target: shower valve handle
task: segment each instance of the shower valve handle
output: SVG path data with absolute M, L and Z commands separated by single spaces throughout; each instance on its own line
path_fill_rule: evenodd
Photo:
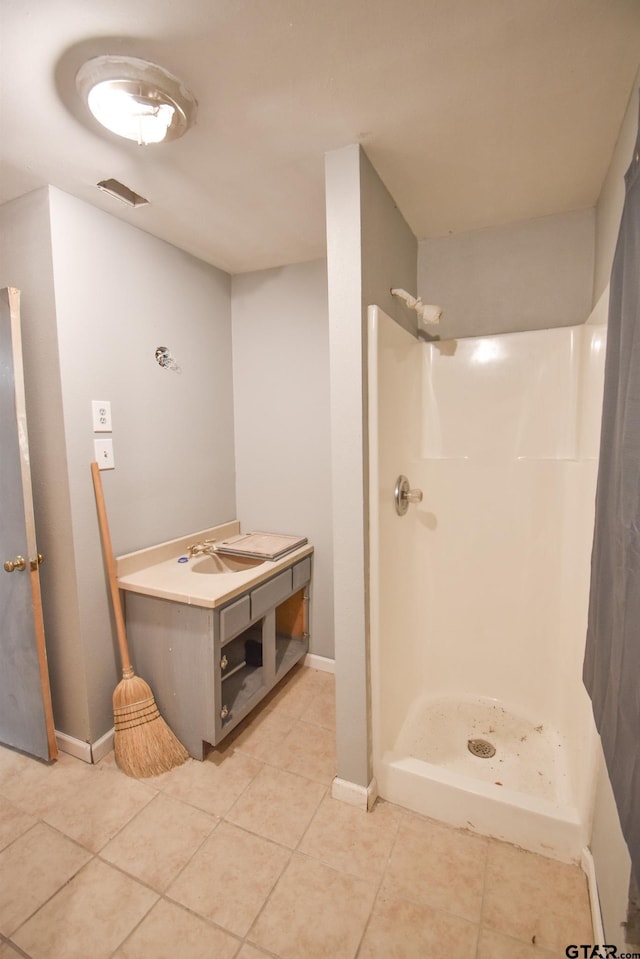
M 413 504 L 421 502 L 423 498 L 423 492 L 419 489 L 411 489 L 409 481 L 407 477 L 401 474 L 397 480 L 394 493 L 394 499 L 396 511 L 400 516 L 405 515 L 408 509 L 409 504 Z

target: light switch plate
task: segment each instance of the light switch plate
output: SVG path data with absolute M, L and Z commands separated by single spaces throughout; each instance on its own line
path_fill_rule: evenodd
M 94 432 L 112 432 L 111 406 L 109 401 L 104 401 L 94 400 L 92 403 L 92 410 L 93 428 Z
M 113 446 L 113 439 L 94 439 L 95 458 L 100 470 L 115 469 Z

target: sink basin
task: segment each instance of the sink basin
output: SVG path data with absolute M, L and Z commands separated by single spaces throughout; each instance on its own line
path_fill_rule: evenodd
M 213 574 L 241 572 L 261 565 L 265 561 L 259 558 L 226 555 L 222 554 L 208 555 L 195 561 L 190 568 L 192 572 L 206 574 Z

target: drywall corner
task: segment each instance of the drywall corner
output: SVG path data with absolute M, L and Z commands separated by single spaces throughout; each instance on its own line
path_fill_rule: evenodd
M 408 322 L 403 312 L 405 306 L 389 295 L 392 286 L 407 286 L 415 294 L 417 270 L 417 243 L 392 198 L 360 146 L 356 144 L 326 154 L 325 162 L 331 401 L 334 582 L 337 744 L 337 778 L 367 789 L 372 779 L 368 620 L 368 522 L 367 349 L 367 307 L 378 301 L 403 325 Z
M 595 262 L 593 292 L 593 305 L 597 302 L 609 281 L 625 195 L 625 185 L 624 176 L 631 162 L 638 129 L 639 107 L 640 68 L 634 81 L 620 131 L 596 207 Z

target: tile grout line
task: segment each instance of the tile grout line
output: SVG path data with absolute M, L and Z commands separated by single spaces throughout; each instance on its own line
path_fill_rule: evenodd
M 251 946 L 255 946 L 255 942 L 249 939 L 252 930 L 258 921 L 265 909 L 288 867 L 295 853 L 302 855 L 299 851 L 299 846 L 311 825 L 322 803 L 329 792 L 329 787 L 324 786 L 324 791 L 318 802 L 307 826 L 294 847 L 286 847 L 279 843 L 274 843 L 286 849 L 289 854 L 287 861 L 282 870 L 265 899 L 260 909 L 253 920 L 243 939 L 243 943 Z M 280 959 L 278 955 L 267 950 L 267 953 Z M 251 835 L 258 835 L 249 830 L 245 830 Z M 299 776 L 299 778 L 309 781 L 306 777 Z M 229 823 L 237 828 L 244 828 L 231 823 Z M 267 839 L 263 835 L 258 838 Z M 265 840 L 267 841 L 274 842 L 273 840 Z M 263 949 L 262 945 L 258 948 Z M 293 772 L 292 775 L 298 775 Z
M 367 932 L 371 923 L 372 917 L 382 889 L 398 838 L 400 832 L 401 820 L 402 816 L 399 816 L 398 823 L 393 841 L 385 862 L 372 903 L 370 911 L 365 924 L 356 950 L 353 959 L 358 959 Z M 401 810 L 401 807 L 394 807 Z M 366 811 L 367 816 L 370 811 Z M 372 813 L 375 803 L 371 811 Z M 376 802 L 380 801 L 377 798 Z
M 242 941 L 242 945 L 256 946 L 255 941 L 250 939 L 251 932 L 265 910 L 282 879 L 293 858 L 294 854 L 305 855 L 298 850 L 300 845 L 308 831 L 324 800 L 329 793 L 330 787 L 324 783 L 320 783 L 324 790 L 317 803 L 309 822 L 293 848 L 284 846 L 279 843 L 275 843 L 288 851 L 288 859 L 265 899 L 260 909 L 254 918 Z M 262 759 L 262 766 L 288 773 L 308 782 L 319 782 L 311 778 L 276 765 L 271 764 Z M 302 714 L 297 717 L 292 717 L 293 723 L 291 727 L 282 738 L 283 742 L 302 720 Z M 312 697 L 311 701 L 302 712 L 307 711 L 316 697 Z M 276 954 L 267 949 L 267 954 L 280 959 Z M 228 812 L 232 810 L 241 797 L 239 797 Z M 253 835 L 259 835 L 248 830 L 244 830 Z M 306 723 L 317 727 L 320 724 Z M 238 828 L 242 828 L 232 823 L 228 823 Z M 267 837 L 259 836 L 259 838 L 265 839 Z M 264 949 L 260 945 L 256 948 Z M 240 752 L 242 747 L 238 747 Z M 327 728 L 321 726 L 318 728 Z M 243 755 L 252 755 L 248 753 Z
M 218 816 L 191 803 L 172 796 L 160 787 L 156 787 L 156 795 L 123 826 L 94 856 L 118 871 L 125 876 L 139 883 L 158 897 L 155 902 L 115 950 L 114 955 L 144 921 L 161 899 L 188 912 L 213 927 L 238 940 L 240 949 L 245 942 L 251 944 L 247 938 L 251 928 L 261 913 L 289 863 L 302 838 L 298 839 L 298 844 L 293 849 L 232 822 L 226 818 L 233 810 L 260 773 L 263 768 L 274 768 L 294 776 L 305 782 L 317 782 L 297 773 L 270 766 L 268 763 L 242 752 L 260 767 L 243 788 L 222 816 Z M 255 918 L 245 937 L 241 939 L 234 933 L 205 916 L 191 909 L 169 895 L 169 889 L 189 865 L 205 843 L 209 840 L 222 822 L 226 823 L 249 834 L 278 846 L 288 852 L 288 858 L 283 868 L 260 911 Z M 166 889 L 161 892 L 138 877 L 129 873 L 117 864 L 103 858 L 100 854 L 113 838 L 133 822 L 160 794 L 216 819 L 213 829 L 201 841 L 188 860 L 172 878 Z M 324 790 L 315 808 L 310 821 L 314 818 L 320 805 L 328 792 L 328 787 L 324 786 Z
M 262 769 L 268 766 L 295 776 L 303 781 L 317 783 L 318 780 L 277 766 L 273 767 L 266 762 L 243 752 L 259 767 L 256 772 L 246 784 L 228 809 L 220 816 L 182 799 L 173 796 L 161 786 L 144 781 L 144 785 L 149 787 L 151 794 L 145 803 L 96 850 L 90 849 L 74 837 L 68 835 L 56 826 L 50 824 L 43 818 L 43 814 L 30 814 L 35 820 L 31 825 L 7 844 L 6 849 L 41 823 L 75 845 L 89 856 L 88 860 L 63 883 L 22 922 L 13 932 L 17 932 L 28 922 L 74 879 L 89 867 L 92 862 L 96 860 L 108 867 L 114 869 L 126 878 L 140 885 L 156 896 L 155 901 L 119 944 L 112 955 L 116 953 L 145 920 L 161 900 L 183 909 L 233 938 L 238 939 L 236 934 L 174 900 L 167 895 L 167 890 L 176 880 L 223 821 L 230 822 L 226 818 L 257 777 Z M 106 859 L 102 854 L 108 845 L 137 820 L 160 795 L 179 804 L 183 804 L 215 819 L 212 830 L 201 841 L 182 868 L 172 878 L 167 888 L 161 892 L 140 878 L 128 872 L 117 864 Z M 288 858 L 280 874 L 262 907 L 265 906 L 292 858 L 293 851 L 297 849 L 328 791 L 328 787 L 322 782 L 323 791 L 316 805 L 309 823 L 293 850 L 273 840 L 266 840 L 287 850 Z M 7 796 L 6 800 L 14 809 L 21 810 Z M 240 950 L 245 941 L 249 941 L 246 936 L 239 942 Z M 310 725 L 331 730 L 316 723 L 306 723 Z M 248 834 L 258 835 L 263 841 L 266 837 L 251 833 L 249 829 L 244 829 Z M 294 724 L 301 718 L 292 717 Z M 235 828 L 244 828 L 233 824 Z
M 25 925 L 64 888 L 83 871 L 87 868 L 96 855 L 93 851 L 88 849 L 72 837 L 68 836 L 56 827 L 51 825 L 37 815 L 36 822 L 7 845 L 2 851 L 2 854 L 21 839 L 41 825 L 55 832 L 62 838 L 88 854 L 89 859 L 84 863 L 70 876 L 61 884 L 23 920 L 19 924 L 10 934 L 7 940 L 13 946 L 20 949 L 12 938 Z
M 96 858 L 96 854 L 91 852 L 84 847 L 80 847 L 86 852 L 89 852 L 90 858 L 84 863 L 67 879 L 61 884 L 41 903 L 11 932 L 11 945 L 19 948 L 12 938 L 60 893 L 64 889 L 83 872 L 87 869 Z M 62 834 L 65 839 L 70 839 Z
M 171 902 L 177 902 L 166 895 L 169 888 L 189 864 L 197 853 L 213 834 L 222 820 L 218 819 L 211 830 L 199 843 L 197 847 L 187 861 L 172 878 L 166 888 L 161 891 L 157 889 L 145 880 L 129 872 L 117 863 L 111 861 L 105 858 L 101 854 L 106 847 L 107 843 L 99 852 L 94 854 L 94 858 L 98 859 L 107 866 L 114 869 L 129 879 L 134 881 L 155 894 L 161 898 L 165 898 Z
M 11 940 L 7 939 L 2 941 L 9 945 L 10 945 L 13 950 L 20 956 L 24 957 L 24 959 L 32 959 L 32 957 L 28 954 L 19 946 L 15 942 Z
M 309 823 L 295 846 L 290 846 L 276 839 L 273 839 L 253 830 L 245 825 L 241 825 L 224 817 L 224 822 L 228 825 L 241 830 L 252 836 L 272 843 L 286 850 L 291 853 L 298 852 L 298 847 L 304 836 L 310 827 L 311 823 L 324 799 L 330 791 L 325 787 L 324 791 L 315 808 Z M 306 782 L 314 782 L 317 786 L 321 784 L 311 780 L 304 779 L 304 777 L 297 777 L 302 779 Z M 291 776 L 296 774 L 289 773 Z
M 49 826 L 49 824 L 38 818 L 34 817 L 37 820 L 29 826 L 22 832 L 7 843 L 0 851 L 0 859 L 5 852 L 12 848 L 15 844 L 17 842 L 25 837 L 39 825 L 42 824 Z M 48 827 L 53 829 L 56 827 Z
M 300 777 L 304 779 L 325 786 L 325 781 L 290 768 L 262 758 L 258 759 L 252 754 L 248 752 L 244 752 L 241 747 L 237 747 L 239 752 L 244 756 L 251 758 L 269 768 L 283 771 Z M 290 735 L 295 732 L 302 720 L 298 720 L 290 730 L 285 735 L 282 742 L 277 745 L 281 747 Z M 320 729 L 335 736 L 335 731 L 331 730 L 330 728 L 310 723 L 303 724 L 311 728 Z M 336 774 L 332 773 L 332 778 Z
M 113 869 L 128 879 L 140 885 L 156 895 L 156 900 L 117 946 L 112 955 L 116 953 L 162 899 L 187 911 L 237 939 L 233 933 L 216 924 L 165 895 L 166 891 L 160 892 L 148 883 L 128 872 L 117 864 L 105 859 L 101 854 L 108 844 L 145 811 L 152 802 L 162 794 L 160 790 L 156 790 L 156 794 L 129 820 L 109 838 L 99 850 L 95 851 L 89 849 L 76 839 L 68 835 L 39 816 L 35 817 L 37 821 L 4 848 L 8 849 L 16 841 L 41 824 L 50 829 L 89 855 L 89 859 L 84 863 L 25 919 L 11 933 L 12 937 L 29 922 L 65 888 L 96 860 Z M 172 879 L 170 885 L 188 864 L 196 853 L 213 833 L 223 819 L 215 817 L 217 819 L 210 833 L 204 837 L 187 862 Z M 19 950 L 20 954 L 29 957 L 13 939 L 7 939 L 11 946 Z M 200 808 L 184 804 L 203 812 Z
M 260 764 L 262 769 L 267 768 L 292 775 L 305 782 L 315 783 L 323 786 L 323 791 L 306 826 L 294 847 L 287 846 L 244 827 L 237 825 L 226 818 L 233 810 L 239 802 L 246 791 L 259 774 L 261 769 L 252 779 L 242 791 L 225 814 L 223 818 L 226 823 L 242 830 L 265 841 L 272 842 L 287 851 L 288 857 L 286 862 L 242 940 L 242 945 L 246 944 L 250 946 L 256 945 L 250 938 L 251 932 L 265 910 L 289 865 L 295 853 L 302 855 L 299 851 L 299 847 L 317 814 L 320 807 L 330 790 L 330 786 L 302 774 L 271 763 L 264 759 L 259 759 L 252 754 L 242 750 L 242 746 L 236 747 L 241 754 L 249 757 Z M 302 716 L 311 706 L 321 693 L 320 689 L 298 716 L 291 716 L 292 722 L 291 726 L 283 736 L 278 744 L 279 747 L 295 729 L 300 722 L 304 722 Z M 307 722 L 306 725 L 315 726 L 332 731 L 320 724 Z M 268 955 L 276 956 L 277 954 L 267 951 Z M 277 703 L 271 710 L 277 709 Z
M 269 761 L 243 751 L 241 747 L 233 746 L 229 756 L 235 751 L 242 760 L 239 764 L 242 770 L 245 760 L 255 771 L 241 787 L 221 816 L 194 804 L 190 800 L 192 792 L 188 789 L 188 799 L 172 795 L 165 787 L 156 786 L 143 780 L 153 793 L 137 811 L 105 841 L 97 851 L 88 848 L 79 841 L 45 820 L 42 815 L 50 815 L 48 810 L 43 814 L 27 813 L 34 821 L 22 832 L 11 840 L 0 852 L 0 856 L 30 834 L 37 826 L 41 824 L 86 853 L 87 860 L 67 879 L 16 928 L 13 934 L 17 934 L 39 911 L 44 908 L 68 885 L 76 879 L 97 860 L 153 893 L 154 901 L 134 927 L 130 929 L 111 955 L 112 959 L 162 901 L 187 913 L 210 927 L 219 930 L 237 944 L 236 957 L 243 949 L 245 944 L 278 959 L 282 957 L 250 939 L 252 931 L 283 881 L 285 875 L 295 857 L 322 864 L 333 872 L 361 880 L 364 874 L 350 871 L 354 859 L 348 858 L 349 868 L 333 865 L 322 858 L 323 844 L 319 843 L 320 856 L 303 852 L 301 848 L 330 792 L 327 784 L 281 765 L 273 765 Z M 282 867 L 259 910 L 252 921 L 245 935 L 241 936 L 177 900 L 170 898 L 168 891 L 198 855 L 203 847 L 216 832 L 221 822 L 279 848 L 286 852 Z M 135 827 L 136 820 L 144 814 L 160 795 L 166 800 L 176 804 L 176 828 L 185 821 L 184 811 L 191 809 L 209 818 L 213 824 L 209 832 L 200 838 L 186 861 L 170 879 L 162 892 L 115 863 L 105 859 L 103 855 L 108 845 L 130 826 Z M 233 823 L 229 818 L 263 771 L 269 769 L 285 775 L 293 776 L 301 782 L 312 783 L 322 786 L 322 791 L 312 808 L 308 821 L 292 847 L 286 845 L 281 841 L 253 832 L 251 828 Z M 471 833 L 486 840 L 483 858 L 479 860 L 474 885 L 478 884 L 478 873 L 483 869 L 479 917 L 475 922 L 446 909 L 437 909 L 429 905 L 430 910 L 455 917 L 475 927 L 477 931 L 475 950 L 468 953 L 478 958 L 482 952 L 483 934 L 495 932 L 499 939 L 527 949 L 534 949 L 529 941 L 485 925 L 490 907 L 490 874 L 488 869 L 493 852 L 503 846 L 513 846 L 513 844 Z M 404 808 L 393 803 L 385 803 L 398 812 L 397 824 L 387 853 L 378 860 L 382 868 L 377 882 L 370 876 L 368 880 L 371 884 L 372 896 L 371 904 L 354 952 L 349 954 L 349 959 L 355 959 L 364 953 L 363 944 L 371 927 L 385 881 L 389 879 L 392 860 L 403 829 L 414 818 L 442 826 L 447 824 Z M 321 724 L 305 721 L 302 715 L 293 722 L 286 735 L 290 735 L 299 723 L 334 734 L 333 730 Z M 0 943 L 9 943 L 21 956 L 27 954 L 5 934 L 0 934 Z M 233 762 L 232 764 L 229 783 L 229 793 L 234 794 L 236 789 Z M 196 775 L 195 782 L 205 800 L 209 792 L 202 792 L 202 785 L 206 785 L 207 779 L 202 780 Z M 12 799 L 3 797 L 8 806 L 20 812 L 24 812 Z M 348 819 L 347 826 L 339 833 L 340 841 L 349 839 Z M 305 711 L 312 707 L 322 694 L 320 689 L 316 696 L 312 698 Z M 456 832 L 469 833 L 465 828 L 448 827 Z M 243 860 L 244 866 L 250 871 L 250 860 Z M 552 954 L 538 947 L 541 955 L 547 956 Z M 221 757 L 219 767 L 221 772 L 225 757 Z M 409 896 L 407 901 L 420 903 Z M 375 876 L 378 866 L 376 862 L 376 869 L 370 871 Z M 56 800 L 56 807 L 65 799 Z M 485 950 L 488 944 L 485 936 Z M 188 775 L 186 782 L 192 781 Z M 162 837 L 158 831 L 159 842 Z
M 124 876 L 136 882 L 157 896 L 156 900 L 116 948 L 109 959 L 114 957 L 126 942 L 146 919 L 154 908 L 162 901 L 188 913 L 195 918 L 203 922 L 210 927 L 219 931 L 237 941 L 240 950 L 246 940 L 236 933 L 182 902 L 170 896 L 169 889 L 189 865 L 200 850 L 213 835 L 221 823 L 225 821 L 222 817 L 216 817 L 217 821 L 211 831 L 203 838 L 187 861 L 172 878 L 164 890 L 160 891 L 142 879 L 129 873 L 117 864 L 103 859 L 98 852 L 94 858 L 98 858 L 107 865 L 119 872 Z M 234 828 L 242 829 L 242 827 L 234 826 Z M 242 830 L 252 835 L 248 830 Z M 264 840 L 269 842 L 273 840 Z
M 392 849 L 386 863 L 383 876 L 384 880 L 394 850 L 399 837 L 403 821 L 407 821 L 413 818 L 439 826 L 444 826 L 457 834 L 462 833 L 476 836 L 480 839 L 487 839 L 487 850 L 484 861 L 483 893 L 481 904 L 480 916 L 482 916 L 487 873 L 486 872 L 489 844 L 492 840 L 479 834 L 474 834 L 469 830 L 462 827 L 454 827 L 430 817 L 393 803 L 388 803 L 399 811 L 400 820 Z M 481 930 L 481 919 L 473 920 L 449 909 L 422 902 L 418 899 L 396 894 L 396 898 L 414 905 L 420 908 L 425 908 L 432 912 L 443 915 L 477 929 L 477 940 L 474 955 L 477 953 Z M 380 889 L 376 897 L 376 903 L 379 895 Z
M 164 902 L 183 911 L 211 928 L 223 933 L 236 941 L 239 947 L 238 951 L 242 948 L 243 940 L 235 933 L 216 922 L 212 919 L 196 911 L 183 903 L 169 897 L 166 890 L 161 893 L 139 880 L 135 880 L 157 894 L 158 898 L 119 944 L 112 953 L 110 959 L 112 959 L 149 916 L 152 911 L 158 906 L 160 902 Z M 134 878 L 126 873 L 122 873 L 130 878 Z
M 484 871 L 481 902 L 480 915 L 478 922 L 478 933 L 476 945 L 476 959 L 479 959 L 481 942 L 483 937 L 484 919 L 488 878 L 488 867 L 490 851 L 493 840 L 489 838 L 486 849 L 484 860 Z
M 260 918 L 290 864 L 295 850 L 288 849 L 288 858 L 273 885 L 269 891 L 261 907 L 254 917 L 242 940 L 242 944 L 252 945 L 256 948 L 264 949 L 256 944 L 254 940 L 249 939 L 252 930 Z

